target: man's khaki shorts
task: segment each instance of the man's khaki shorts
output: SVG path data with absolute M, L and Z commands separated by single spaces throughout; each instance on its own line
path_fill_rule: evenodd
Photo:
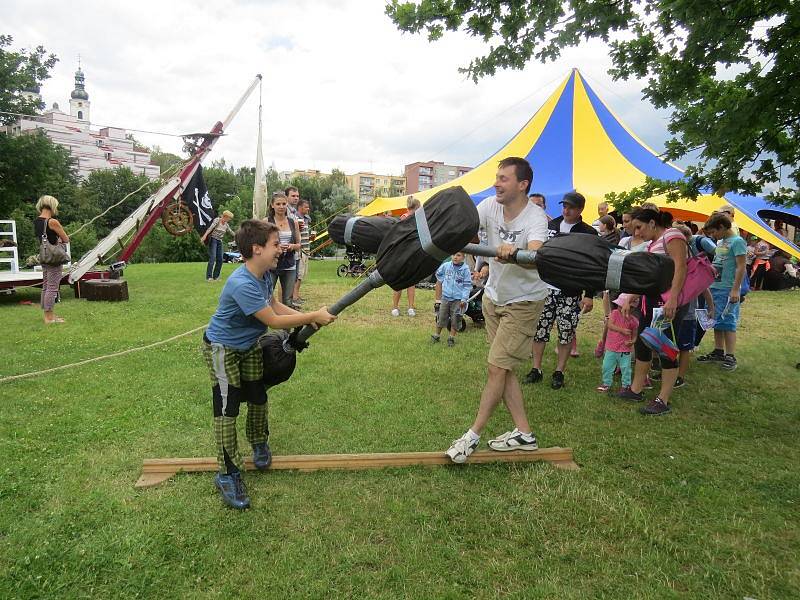
M 304 280 L 308 272 L 308 268 L 309 258 L 307 254 L 302 253 L 297 265 L 297 280 Z
M 482 307 L 490 348 L 488 358 L 488 363 L 502 369 L 511 370 L 529 358 L 531 351 L 533 338 L 545 301 L 524 301 L 501 306 L 495 305 L 485 293 L 482 300 Z

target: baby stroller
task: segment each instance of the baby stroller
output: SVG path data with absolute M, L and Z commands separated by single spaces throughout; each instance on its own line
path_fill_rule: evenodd
M 345 277 L 349 276 L 355 278 L 365 275 L 371 268 L 364 263 L 366 256 L 364 252 L 359 247 L 348 245 L 346 248 L 346 256 L 349 263 L 340 265 L 337 270 L 337 275 L 341 277 Z
M 485 320 L 482 311 L 482 298 L 484 291 L 483 285 L 479 286 L 473 284 L 467 302 L 467 306 L 460 323 L 459 332 L 465 332 L 467 325 L 465 317 L 469 317 L 476 326 L 483 326 Z M 434 315 L 438 314 L 439 306 L 438 302 L 434 304 Z M 448 321 L 446 329 L 450 330 L 450 324 Z

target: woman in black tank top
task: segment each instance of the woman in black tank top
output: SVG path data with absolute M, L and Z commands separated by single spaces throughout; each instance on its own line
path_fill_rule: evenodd
M 48 241 L 53 244 L 60 242 L 69 243 L 69 238 L 58 220 L 54 218 L 58 211 L 59 200 L 46 194 L 40 198 L 35 206 L 39 216 L 34 220 L 34 230 L 38 241 L 43 235 L 47 236 Z M 53 311 L 56 298 L 58 294 L 62 277 L 62 267 L 58 265 L 42 265 L 43 279 L 41 298 L 41 305 L 44 312 L 44 323 L 63 323 L 64 319 L 55 315 Z

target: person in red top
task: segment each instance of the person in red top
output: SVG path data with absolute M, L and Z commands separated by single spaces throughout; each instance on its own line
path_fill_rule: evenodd
M 406 289 L 408 304 L 408 308 L 407 313 L 409 317 L 413 317 L 416 315 L 415 304 L 415 287 L 412 286 Z M 417 209 L 421 207 L 421 203 L 412 196 L 409 196 L 407 200 L 407 211 L 399 218 L 405 219 L 412 215 Z M 399 305 L 401 296 L 401 291 L 393 291 L 393 307 L 391 313 L 393 317 L 400 317 Z
M 598 392 L 608 392 L 612 385 L 614 373 L 617 367 L 620 369 L 622 389 L 629 389 L 631 382 L 631 350 L 636 339 L 639 322 L 637 318 L 631 314 L 623 315 L 619 308 L 615 307 L 611 312 L 608 318 L 607 325 L 608 330 L 605 341 L 605 348 L 602 366 L 602 384 L 596 388 Z M 614 303 L 622 303 L 619 297 Z

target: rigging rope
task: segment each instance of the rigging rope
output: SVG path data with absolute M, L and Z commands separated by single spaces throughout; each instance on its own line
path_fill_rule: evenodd
M 204 329 L 207 325 L 203 325 L 188 331 L 171 337 L 167 339 L 151 343 L 146 345 L 125 350 L 101 356 L 83 360 L 78 362 L 37 371 L 0 378 L 0 383 L 23 379 L 37 376 L 61 370 L 80 366 L 94 362 L 127 354 L 159 346 L 192 334 Z

